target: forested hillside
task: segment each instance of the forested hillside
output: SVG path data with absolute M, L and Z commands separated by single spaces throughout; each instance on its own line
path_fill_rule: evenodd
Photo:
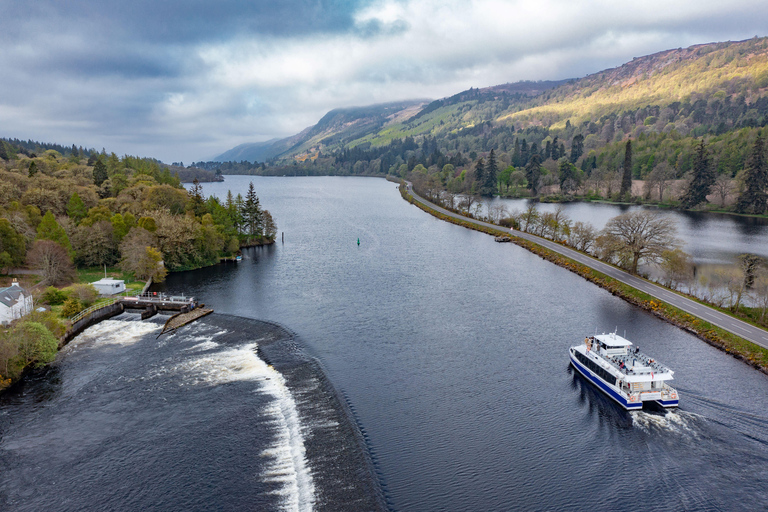
M 0 271 L 32 263 L 28 260 L 33 249 L 43 240 L 52 241 L 65 249 L 65 266 L 72 270 L 72 264 L 83 267 L 119 264 L 133 272 L 149 258 L 164 262 L 164 266 L 156 266 L 137 277 L 145 279 L 160 272 L 190 269 L 218 262 L 219 257 L 232 254 L 243 244 L 274 237 L 275 226 L 268 211 L 261 209 L 254 191 L 246 198 L 229 196 L 224 204 L 215 197 L 203 198 L 198 185 L 188 193 L 168 168 L 151 159 L 92 152 L 88 156 L 73 146 L 67 155 L 39 144 L 31 149 L 0 139 Z
M 688 207 L 715 207 L 753 213 L 766 211 L 760 206 L 738 208 L 738 199 L 746 189 L 762 187 L 749 181 L 761 175 L 758 136 L 768 120 L 768 38 L 757 38 L 745 41 L 707 44 L 640 57 L 622 66 L 575 80 L 557 83 L 525 83 L 470 90 L 425 105 L 407 115 L 395 116 L 375 131 L 367 131 L 354 139 L 355 131 L 335 132 L 327 120 L 337 115 L 334 110 L 316 127 L 302 134 L 323 132 L 324 138 L 306 138 L 280 159 L 254 165 L 240 162 L 237 173 L 302 175 L 313 174 L 379 175 L 389 173 L 413 177 L 420 185 L 454 194 L 497 194 L 521 196 L 547 196 L 554 200 L 582 197 L 659 202 Z M 700 182 L 704 199 L 696 204 L 684 200 L 699 155 L 700 170 L 710 177 Z M 491 174 L 485 173 L 490 152 L 494 150 Z M 750 168 L 749 155 L 755 153 L 756 164 Z M 633 180 L 644 180 L 642 184 L 626 185 Z

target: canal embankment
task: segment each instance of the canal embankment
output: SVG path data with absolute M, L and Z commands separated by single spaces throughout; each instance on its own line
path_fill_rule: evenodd
M 403 198 L 428 213 L 442 220 L 498 237 L 511 237 L 512 242 L 557 265 L 573 272 L 628 302 L 637 306 L 664 320 L 689 332 L 711 345 L 754 367 L 764 373 L 768 374 L 768 334 L 765 330 L 742 321 L 699 302 L 694 301 L 672 290 L 667 289 L 569 248 L 532 234 L 509 230 L 496 225 L 459 215 L 440 207 L 417 195 L 409 184 L 401 183 L 400 191 Z

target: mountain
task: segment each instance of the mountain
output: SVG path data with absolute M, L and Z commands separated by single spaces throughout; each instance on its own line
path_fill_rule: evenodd
M 315 152 L 328 146 L 337 146 L 375 132 L 393 121 L 407 118 L 417 113 L 427 100 L 410 100 L 409 101 L 397 102 L 360 107 L 341 108 L 330 111 L 315 125 L 304 130 L 298 134 L 284 139 L 275 139 L 266 142 L 242 144 L 218 156 L 213 160 L 221 162 L 246 160 L 251 161 L 263 161 L 282 156 L 289 156 L 304 152 Z
M 484 102 L 505 97 L 508 103 L 528 99 L 567 82 L 563 81 L 526 81 L 464 91 L 451 97 L 435 101 L 423 100 L 413 100 L 360 107 L 342 108 L 331 110 L 313 126 L 289 138 L 259 143 L 242 144 L 218 156 L 214 160 L 219 162 L 248 160 L 257 161 L 295 157 L 301 161 L 307 157 L 314 157 L 319 152 L 326 153 L 349 146 L 353 147 L 369 140 L 388 141 L 404 132 L 403 127 L 412 125 L 419 119 L 437 110 L 449 108 L 470 101 Z M 422 133 L 423 129 L 416 132 Z
M 272 143 L 270 164 L 236 170 L 245 174 L 373 174 L 409 172 L 420 164 L 432 174 L 450 163 L 458 180 L 463 170 L 471 171 L 478 157 L 487 157 L 493 149 L 500 168 L 525 166 L 534 153 L 541 157 L 544 185 L 558 181 L 558 160 L 566 157 L 582 170 L 582 179 L 610 176 L 623 166 L 626 141 L 632 139 L 632 172 L 634 179 L 643 179 L 653 171 L 680 179 L 691 169 L 696 145 L 703 140 L 718 173 L 733 177 L 744 169 L 747 154 L 761 128 L 768 123 L 768 38 L 755 38 L 745 41 L 702 44 L 638 57 L 623 65 L 577 79 L 554 82 L 520 82 L 464 91 L 436 101 L 415 101 L 331 111 L 316 124 L 293 137 Z M 444 185 L 453 178 L 447 175 L 440 178 Z
M 234 161 L 238 162 L 243 160 L 250 161 L 264 161 L 277 155 L 273 147 L 281 140 L 276 138 L 265 142 L 245 143 L 237 146 L 212 159 L 219 162 Z

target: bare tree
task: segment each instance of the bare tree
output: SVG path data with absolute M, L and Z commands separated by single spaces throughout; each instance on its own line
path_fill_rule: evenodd
M 662 256 L 661 267 L 664 272 L 665 286 L 675 289 L 680 285 L 687 284 L 689 292 L 694 277 L 693 264 L 690 255 L 678 248 L 673 250 L 663 251 Z
M 523 227 L 523 231 L 530 232 L 538 223 L 540 215 L 535 203 L 531 202 L 530 201 L 526 209 L 521 215 L 521 223 Z
M 754 280 L 751 293 L 753 299 L 760 308 L 760 320 L 765 322 L 766 318 L 766 313 L 768 313 L 768 269 L 762 269 L 757 275 Z
M 658 201 L 663 202 L 664 193 L 674 178 L 674 171 L 665 160 L 658 164 L 657 164 L 648 176 L 645 183 L 647 197 L 650 198 L 653 192 L 658 191 Z
M 613 245 L 614 252 L 619 256 L 619 260 L 626 265 L 632 274 L 637 274 L 638 264 L 642 261 L 657 263 L 661 260 L 663 252 L 678 247 L 680 243 L 676 236 L 676 228 L 674 222 L 670 219 L 645 210 L 640 210 L 623 214 L 613 218 L 606 225 L 602 232 L 606 237 L 606 241 Z
M 503 203 L 497 203 L 488 207 L 488 218 L 491 223 L 498 224 L 500 220 L 508 216 L 509 213 L 506 207 Z
M 719 196 L 720 200 L 720 206 L 723 207 L 728 197 L 734 189 L 733 182 L 731 178 L 726 174 L 719 174 L 717 177 L 713 186 L 713 191 Z
M 27 259 L 28 264 L 34 268 L 41 270 L 44 282 L 50 285 L 54 286 L 62 284 L 67 284 L 73 280 L 75 273 L 75 268 L 67 251 L 60 245 L 50 240 L 37 240 L 28 254 Z
M 595 228 L 589 223 L 578 221 L 570 228 L 568 239 L 568 245 L 578 250 L 585 252 L 589 252 L 595 241 L 597 234 Z

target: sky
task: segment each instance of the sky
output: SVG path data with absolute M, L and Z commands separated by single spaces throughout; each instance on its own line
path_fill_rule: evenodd
M 709 42 L 735 40 L 768 35 L 768 4 L 763 0 L 583 0 L 283 0 L 273 1 L 215 0 L 0 0 L 0 136 L 82 146 L 110 152 L 158 158 L 168 163 L 207 160 L 239 144 L 293 135 L 317 122 L 330 109 L 409 99 L 438 99 L 468 89 L 524 80 L 551 80 L 582 77 L 658 51 Z

